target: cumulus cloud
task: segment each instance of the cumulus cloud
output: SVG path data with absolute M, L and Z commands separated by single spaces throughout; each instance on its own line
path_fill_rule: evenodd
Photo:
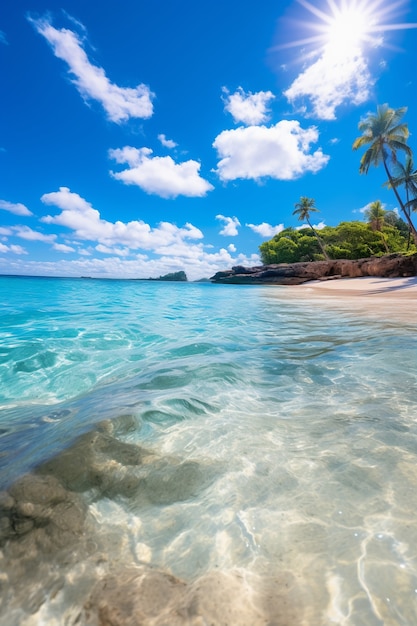
M 105 246 L 101 244 L 99 244 L 94 248 L 99 252 L 108 255 L 114 255 L 122 257 L 126 257 L 131 255 L 131 253 L 130 249 L 126 247 L 124 248 L 111 247 Z
M 272 238 L 276 234 L 281 233 L 284 228 L 284 224 L 280 224 L 275 226 L 273 226 L 265 222 L 257 225 L 249 223 L 245 225 L 256 233 L 265 238 Z
M 219 234 L 226 236 L 238 236 L 238 226 L 242 225 L 236 217 L 227 217 L 220 214 L 216 215 L 216 219 L 224 223 L 224 227 L 220 230 Z
M 353 50 L 348 53 L 335 50 L 333 46 L 326 46 L 321 56 L 301 73 L 284 93 L 289 102 L 294 104 L 301 100 L 302 104 L 307 115 L 326 120 L 334 120 L 336 116 L 336 109 L 346 103 L 357 105 L 362 104 L 370 98 L 370 90 L 374 83 L 370 75 L 366 61 L 359 48 Z M 312 110 L 309 114 L 304 99 L 311 103 Z
M 0 253 L 6 254 L 11 252 L 12 253 L 18 255 L 25 255 L 29 253 L 22 247 L 23 246 L 11 244 L 13 245 L 8 245 L 0 243 Z
M 114 178 L 128 184 L 137 185 L 147 193 L 155 194 L 164 198 L 174 198 L 180 195 L 191 197 L 201 197 L 214 188 L 211 184 L 199 175 L 200 165 L 197 161 L 190 160 L 177 164 L 170 156 L 160 157 L 151 157 L 152 149 L 145 147 L 139 149 L 129 146 L 120 149 L 109 150 L 109 156 L 121 164 L 125 163 L 130 167 L 120 172 L 109 172 Z
M 166 134 L 159 134 L 158 137 L 158 139 L 163 146 L 168 148 L 171 149 L 175 148 L 178 144 L 172 140 L 167 138 L 165 135 Z
M 41 219 L 44 223 L 61 225 L 71 229 L 75 237 L 82 240 L 95 241 L 105 246 L 110 247 L 121 245 L 133 249 L 141 248 L 150 250 L 162 245 L 171 245 L 185 239 L 200 239 L 204 237 L 199 229 L 188 223 L 181 228 L 167 222 L 161 222 L 157 228 L 151 228 L 149 224 L 142 221 L 133 221 L 126 223 L 120 221 L 110 222 L 102 219 L 98 210 L 94 209 L 90 203 L 76 193 L 71 192 L 68 187 L 61 187 L 58 191 L 42 195 L 41 199 L 44 204 L 56 206 L 61 209 L 61 213 L 55 216 L 47 215 Z
M 18 274 L 68 276 L 76 276 L 85 275 L 97 277 L 128 278 L 138 278 L 157 277 L 170 272 L 184 270 L 190 280 L 195 280 L 205 277 L 210 277 L 216 272 L 235 265 L 244 265 L 251 266 L 260 264 L 260 257 L 256 253 L 249 256 L 241 254 L 232 256 L 228 250 L 222 248 L 217 252 L 207 252 L 203 243 L 185 245 L 176 249 L 177 254 L 173 254 L 172 248 L 167 248 L 167 253 L 157 258 L 147 258 L 140 254 L 133 259 L 126 259 L 116 255 L 99 258 L 94 257 L 71 259 L 61 259 L 57 261 L 24 261 L 18 258 L 14 261 L 10 257 L 0 257 L 0 272 L 12 272 Z
M 67 257 L 57 260 L 39 261 L 18 259 L 19 247 L 15 246 L 12 253 L 11 246 L 2 245 L 0 257 L 0 270 L 19 274 L 54 275 L 138 278 L 156 277 L 170 272 L 184 270 L 190 280 L 211 276 L 218 271 L 234 265 L 255 265 L 260 263 L 259 254 L 237 254 L 234 245 L 214 251 L 213 246 L 203 243 L 203 233 L 189 222 L 181 227 L 165 221 L 153 228 L 142 221 L 120 222 L 110 222 L 104 219 L 91 203 L 65 186 L 57 191 L 45 194 L 40 198 L 45 205 L 58 208 L 56 213 L 40 218 L 44 224 L 55 224 L 70 229 L 70 245 L 57 243 L 57 234 L 48 235 L 23 227 L 12 227 L 4 230 L 4 235 L 16 234 L 29 240 L 49 242 L 53 249 Z M 76 252 L 79 257 L 71 258 L 65 253 Z M 21 255 L 25 252 L 20 247 Z
M 370 207 L 372 203 L 373 202 L 370 202 L 361 208 L 356 210 L 356 209 L 351 212 L 356 213 L 358 212 L 364 214 Z M 385 203 L 381 203 L 381 208 L 385 210 L 386 210 L 386 205 Z
M 298 121 L 291 121 L 283 120 L 271 127 L 261 126 L 252 126 L 223 131 L 215 139 L 213 146 L 217 151 L 219 160 L 216 172 L 222 181 L 226 181 L 238 179 L 253 179 L 257 180 L 267 177 L 282 180 L 291 180 L 299 177 L 307 172 L 317 172 L 327 164 L 329 156 L 325 155 L 320 148 L 310 154 L 310 146 L 318 141 L 318 131 L 314 126 L 303 130 Z
M 72 247 L 65 244 L 58 243 L 54 243 L 53 245 L 53 249 L 58 250 L 56 251 L 62 252 L 66 254 L 68 253 L 75 252 L 75 248 Z
M 230 252 L 235 253 L 236 251 L 236 246 L 234 244 L 230 244 L 227 246 L 227 250 Z
M 321 222 L 317 224 L 312 224 L 312 225 L 315 230 L 320 230 L 324 228 L 325 228 L 326 225 L 324 221 Z M 299 226 L 298 227 L 297 225 L 296 230 L 300 230 L 306 228 L 312 228 L 306 223 Z
M 125 121 L 131 118 L 141 118 L 146 119 L 151 117 L 153 113 L 152 99 L 154 95 L 146 85 L 140 84 L 135 87 L 121 87 L 111 82 L 106 75 L 104 69 L 91 63 L 84 49 L 82 41 L 76 33 L 66 28 L 55 29 L 47 17 L 39 19 L 28 18 L 39 34 L 43 36 L 50 45 L 56 57 L 67 63 L 72 80 L 82 97 L 86 100 L 94 100 L 100 102 L 106 112 L 109 120 L 117 123 Z
M 8 201 L 0 199 L 0 208 L 16 215 L 23 216 L 29 216 L 33 215 L 31 211 L 24 205 L 20 203 L 12 203 Z
M 34 230 L 29 227 L 25 226 L 13 226 L 12 229 L 16 236 L 25 240 L 30 241 L 39 241 L 45 243 L 54 243 L 57 238 L 56 234 L 47 235 L 38 231 Z
M 268 103 L 276 96 L 270 91 L 260 91 L 256 93 L 246 92 L 240 87 L 232 94 L 225 88 L 223 88 L 225 106 L 225 110 L 231 113 L 235 122 L 241 122 L 247 125 L 257 125 L 266 122 L 269 117 Z

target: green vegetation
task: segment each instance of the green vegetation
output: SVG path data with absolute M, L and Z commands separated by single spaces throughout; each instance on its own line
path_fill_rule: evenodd
M 407 143 L 409 132 L 407 124 L 401 121 L 407 108 L 392 109 L 385 103 L 377 107 L 377 112 L 360 121 L 358 127 L 362 134 L 353 142 L 353 149 L 367 148 L 361 159 L 359 170 L 360 174 L 367 174 L 371 166 L 378 166 L 382 164 L 388 179 L 384 185 L 393 190 L 405 221 L 392 211 L 386 211 L 379 200 L 373 201 L 365 212 L 367 223 L 359 221 L 343 222 L 335 227 L 327 226 L 320 230 L 320 236 L 310 221 L 310 213 L 318 211 L 313 198 L 302 196 L 296 205 L 292 215 L 297 215 L 299 220 L 307 222 L 309 228 L 287 228 L 259 246 L 263 264 L 284 263 L 330 259 L 356 259 L 393 253 L 413 253 L 417 251 L 417 231 L 412 220 L 411 213 L 417 210 L 417 171 L 414 167 L 411 148 Z M 405 164 L 398 159 L 399 153 L 405 154 Z M 404 188 L 405 200 L 400 197 L 399 188 Z
M 301 221 L 306 221 L 309 226 L 314 234 L 316 238 L 322 252 L 327 261 L 329 258 L 326 252 L 325 247 L 320 237 L 317 232 L 312 225 L 309 218 L 311 212 L 318 212 L 318 210 L 315 206 L 315 201 L 313 198 L 309 198 L 305 196 L 302 196 L 299 202 L 295 204 L 295 210 L 293 211 L 293 215 L 298 215 L 298 219 Z
M 382 256 L 388 253 L 407 253 L 408 228 L 406 223 L 394 213 L 383 210 L 380 201 L 371 204 L 367 214 L 368 223 L 358 221 L 342 222 L 336 227 L 327 226 L 320 230 L 320 238 L 329 257 L 335 259 L 356 259 L 374 256 Z M 302 228 L 298 230 L 292 228 L 287 228 L 259 246 L 263 264 L 286 263 L 305 261 L 325 260 L 325 257 L 312 228 Z M 410 251 L 416 252 L 416 247 L 412 245 Z
M 168 281 L 186 282 L 188 281 L 186 273 L 183 271 L 179 271 L 177 272 L 169 273 L 158 278 L 151 278 L 147 280 L 165 281 Z
M 410 213 L 417 208 L 416 188 L 416 172 L 412 172 L 412 151 L 407 142 L 409 131 L 407 124 L 401 121 L 407 109 L 405 107 L 394 109 L 385 104 L 377 107 L 377 114 L 370 114 L 358 124 L 358 128 L 363 134 L 353 142 L 353 149 L 356 150 L 365 146 L 369 146 L 361 158 L 359 170 L 361 174 L 367 174 L 371 165 L 377 166 L 382 164 L 388 178 L 387 185 L 393 189 L 401 210 L 405 217 L 416 246 L 417 244 L 417 231 L 412 221 Z M 397 155 L 398 152 L 404 152 L 409 159 L 408 164 L 409 174 L 406 174 L 407 165 L 402 168 L 402 175 L 394 177 L 389 166 L 401 170 Z M 398 186 L 406 185 L 407 200 L 405 204 L 398 193 Z M 410 192 L 413 196 L 410 201 L 409 196 Z M 415 174 L 414 185 L 412 179 Z

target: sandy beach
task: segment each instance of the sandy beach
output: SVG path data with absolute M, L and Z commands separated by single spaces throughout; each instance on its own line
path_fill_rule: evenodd
M 364 277 L 358 278 L 347 278 L 311 281 L 298 286 L 290 287 L 292 296 L 306 298 L 320 302 L 326 305 L 376 317 L 404 321 L 417 324 L 417 276 L 398 278 Z

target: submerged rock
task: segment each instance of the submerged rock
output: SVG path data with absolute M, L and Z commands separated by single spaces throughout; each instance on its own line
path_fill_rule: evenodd
M 68 489 L 78 492 L 84 492 L 96 488 L 101 494 L 110 490 L 115 492 L 117 483 L 120 492 L 127 495 L 131 492 L 135 482 L 133 468 L 140 466 L 148 459 L 153 457 L 152 453 L 136 445 L 125 443 L 115 438 L 97 431 L 93 431 L 82 436 L 69 448 L 37 468 L 38 474 L 55 476 Z
M 72 594 L 76 594 L 81 607 L 96 583 L 96 588 L 89 601 L 86 615 L 95 614 L 95 621 L 82 622 L 104 626 L 136 624 L 150 624 L 170 625 L 192 623 L 173 621 L 179 607 L 183 606 L 184 583 L 163 572 L 158 572 L 150 567 L 141 570 L 132 566 L 140 562 L 131 530 L 120 532 L 118 526 L 103 528 L 88 505 L 99 500 L 119 500 L 117 505 L 130 511 L 134 509 L 140 524 L 140 509 L 151 504 L 166 506 L 191 498 L 211 483 L 218 471 L 194 461 L 171 457 L 163 457 L 132 443 L 124 442 L 108 434 L 131 426 L 123 421 L 122 425 L 100 424 L 100 430 L 82 436 L 67 450 L 39 466 L 33 473 L 22 476 L 5 491 L 0 493 L 0 573 L 0 620 L 14 616 L 11 625 L 22 623 L 19 614 L 34 615 L 59 592 L 61 600 L 73 602 Z M 112 563 L 118 568 L 130 560 L 132 567 L 116 577 L 112 573 Z M 157 621 L 165 604 L 174 611 L 168 621 Z M 74 575 L 83 578 L 82 583 L 74 579 Z
M 283 603 L 278 606 L 285 593 L 285 588 L 268 588 L 266 595 L 275 595 L 276 601 L 273 607 L 265 604 L 265 594 L 259 593 L 250 587 L 242 574 L 237 571 L 208 573 L 192 583 L 187 583 L 165 572 L 148 568 L 130 568 L 105 577 L 97 583 L 85 605 L 81 619 L 86 626 L 261 626 L 267 625 L 282 626 L 298 623 L 296 609 L 290 608 Z
M 166 505 L 186 500 L 194 496 L 202 489 L 208 486 L 215 476 L 214 468 L 204 467 L 195 461 L 186 461 L 173 457 L 159 457 L 153 452 L 134 444 L 123 442 L 109 435 L 95 431 L 82 436 L 67 450 L 38 467 L 36 471 L 40 475 L 54 477 L 67 489 L 76 492 L 90 492 L 94 500 L 106 497 L 113 499 L 119 497 L 133 499 L 136 508 L 145 502 Z
M 83 527 L 86 514 L 86 506 L 80 498 L 65 489 L 57 479 L 51 476 L 40 476 L 35 474 L 22 476 L 0 499 L 0 516 L 1 520 L 0 545 L 9 540 L 15 541 L 21 539 L 30 534 L 30 539 L 25 540 L 23 550 L 28 550 L 31 543 L 29 553 L 39 550 L 49 552 L 58 548 L 70 545 L 77 541 L 83 531 Z
M 186 588 L 186 584 L 173 576 L 159 571 L 140 568 L 130 568 L 116 574 L 110 575 L 98 582 L 84 607 L 84 624 L 94 626 L 135 626 L 149 624 L 169 624 L 173 626 L 182 622 L 172 621 L 166 621 L 172 608 L 183 604 Z M 164 618 L 164 622 L 157 620 L 158 616 Z M 173 617 L 175 621 L 175 612 Z

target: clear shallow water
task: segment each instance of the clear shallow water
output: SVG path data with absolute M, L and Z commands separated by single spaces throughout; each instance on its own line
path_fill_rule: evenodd
M 2 277 L 0 283 L 0 469 L 2 548 L 0 559 L 0 624 L 29 626 L 41 624 L 136 624 L 139 614 L 145 625 L 205 624 L 247 626 L 416 624 L 417 620 L 417 502 L 416 319 L 399 323 L 380 316 L 356 316 L 351 306 L 291 298 L 286 288 Z

